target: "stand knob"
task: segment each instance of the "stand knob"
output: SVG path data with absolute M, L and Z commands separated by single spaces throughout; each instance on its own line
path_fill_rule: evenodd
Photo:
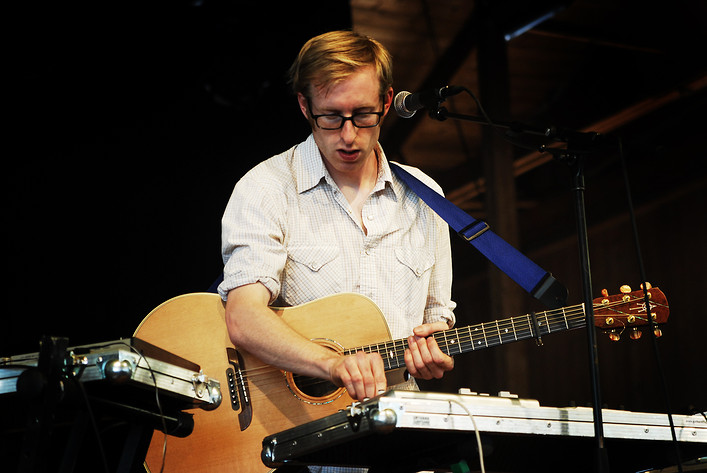
M 127 360 L 113 359 L 106 362 L 103 367 L 103 371 L 105 378 L 112 382 L 119 384 L 129 381 L 132 377 L 133 373 L 133 365 Z
M 370 418 L 374 431 L 386 433 L 393 430 L 397 421 L 397 414 L 391 409 L 385 409 L 381 410 L 377 409 L 373 409 L 370 414 Z

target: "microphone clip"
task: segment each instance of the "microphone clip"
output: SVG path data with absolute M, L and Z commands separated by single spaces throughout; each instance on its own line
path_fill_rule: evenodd
M 394 102 L 394 106 L 397 113 L 401 118 L 410 118 L 419 110 L 424 108 L 428 110 L 430 116 L 439 120 L 445 119 L 444 112 L 440 114 L 440 107 L 447 97 L 458 94 L 465 90 L 463 87 L 455 86 L 446 86 L 416 93 L 411 93 L 407 91 L 401 91 L 395 97 Z

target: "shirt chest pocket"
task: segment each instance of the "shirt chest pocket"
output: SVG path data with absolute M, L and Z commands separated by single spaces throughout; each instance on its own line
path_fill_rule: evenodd
M 416 310 L 424 310 L 426 303 L 431 275 L 435 260 L 433 252 L 426 248 L 417 248 L 397 247 L 395 250 L 395 258 L 397 263 L 395 271 L 394 292 L 397 303 L 405 307 L 416 308 Z
M 340 252 L 338 247 L 330 245 L 291 245 L 286 248 L 288 256 L 282 279 L 282 295 L 290 304 L 299 304 L 334 293 L 340 292 L 342 276 L 341 266 L 338 262 Z
M 395 255 L 399 263 L 411 271 L 417 277 L 423 276 L 427 271 L 431 269 L 434 263 L 434 256 L 432 252 L 424 248 L 419 248 L 413 249 L 401 247 L 397 247 L 395 250 Z

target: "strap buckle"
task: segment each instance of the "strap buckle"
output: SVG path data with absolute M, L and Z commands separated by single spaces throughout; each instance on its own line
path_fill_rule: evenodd
M 490 229 L 489 225 L 484 221 L 478 220 L 468 225 L 459 231 L 457 232 L 459 236 L 470 242 L 480 236 L 488 230 Z M 477 231 L 477 232 L 470 236 L 466 236 L 465 233 L 467 231 L 478 225 L 484 226 Z

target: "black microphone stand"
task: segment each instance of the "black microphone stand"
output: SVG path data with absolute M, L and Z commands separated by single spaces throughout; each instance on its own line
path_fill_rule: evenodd
M 600 149 L 606 143 L 606 136 L 593 132 L 581 132 L 551 127 L 543 129 L 534 128 L 516 122 L 512 123 L 493 122 L 484 118 L 449 112 L 445 107 L 439 106 L 428 111 L 431 118 L 441 121 L 450 118 L 474 122 L 508 130 L 516 135 L 525 134 L 542 137 L 550 141 L 566 143 L 566 148 L 557 148 L 541 145 L 537 147 L 537 151 L 551 153 L 557 159 L 566 163 L 572 172 L 572 188 L 574 192 L 576 222 L 585 310 L 585 324 L 587 328 L 587 343 L 589 354 L 593 410 L 595 449 L 595 471 L 602 473 L 609 472 L 609 464 L 604 439 L 598 356 L 598 350 L 594 328 L 593 294 L 587 231 L 585 198 L 585 179 L 584 168 L 587 155 Z

